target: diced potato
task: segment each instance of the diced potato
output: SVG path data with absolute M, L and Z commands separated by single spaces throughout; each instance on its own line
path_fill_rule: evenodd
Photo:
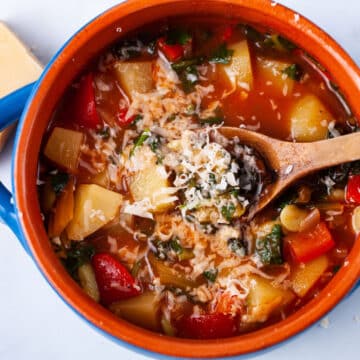
M 352 225 L 353 229 L 356 234 L 360 233 L 360 206 L 358 206 L 354 209 L 352 217 Z
M 174 201 L 170 199 L 173 195 L 167 193 L 166 190 L 170 187 L 169 180 L 164 175 L 166 172 L 164 166 L 160 165 L 150 165 L 136 173 L 132 178 L 129 186 L 131 194 L 135 201 L 140 201 L 146 198 L 150 200 L 154 208 L 149 211 L 155 213 L 163 212 L 174 207 Z
M 257 75 L 259 80 L 271 88 L 273 96 L 287 96 L 292 94 L 295 81 L 285 74 L 284 70 L 293 64 L 290 63 L 276 60 L 261 58 L 257 58 Z
M 328 125 L 333 119 L 333 117 L 318 98 L 313 95 L 308 95 L 299 99 L 293 106 L 290 112 L 290 119 L 291 135 L 294 140 L 302 142 L 308 142 L 326 139 L 328 132 Z
M 290 205 L 286 205 L 282 210 L 280 214 L 280 220 L 282 225 L 288 230 L 293 232 L 297 232 L 300 230 L 301 224 L 304 221 L 308 214 L 308 210 L 302 209 L 295 205 L 291 204 Z
M 123 198 L 121 194 L 108 190 L 94 184 L 82 184 L 77 187 L 75 194 L 75 198 L 74 217 L 67 227 L 67 231 L 68 237 L 72 240 L 82 240 L 115 218 L 119 211 Z
M 110 310 L 120 317 L 125 319 L 139 326 L 144 327 L 150 330 L 158 331 L 160 327 L 158 312 L 159 312 L 159 300 L 155 292 L 145 292 L 138 296 L 111 304 Z
M 325 272 L 329 265 L 329 261 L 326 255 L 324 255 L 319 257 L 312 261 L 308 262 L 305 264 L 296 265 L 292 270 L 290 279 L 292 284 L 292 288 L 295 293 L 300 297 L 304 297 L 307 293 L 315 284 L 320 278 L 323 273 Z
M 158 259 L 153 255 L 149 255 L 149 260 L 151 264 L 156 275 L 160 277 L 160 282 L 164 285 L 168 285 L 177 287 L 182 289 L 186 289 L 188 287 L 195 287 L 199 286 L 199 283 L 188 278 L 185 273 L 182 273 L 168 266 L 162 261 Z
M 233 86 L 237 86 L 244 89 L 248 91 L 252 88 L 253 82 L 253 75 L 251 57 L 248 44 L 245 39 L 230 46 L 228 48 L 234 51 L 232 56 L 231 63 L 224 65 L 220 65 L 223 69 L 229 80 Z
M 48 228 L 49 237 L 53 237 L 58 236 L 62 233 L 73 218 L 74 214 L 74 183 L 73 179 L 70 179 L 65 187 L 58 197 L 56 203 L 54 211 L 51 215 L 49 222 L 49 230 Z
M 76 131 L 62 128 L 58 127 L 55 127 L 52 132 L 46 145 L 44 151 L 45 156 L 52 161 L 63 168 L 67 169 L 71 172 L 75 172 L 77 168 L 80 154 L 80 149 L 84 139 L 83 133 Z
M 115 72 L 118 80 L 121 86 L 126 93 L 129 98 L 132 99 L 132 94 L 135 92 L 142 93 L 146 93 L 152 90 L 154 86 L 153 82 L 152 73 L 152 61 L 143 61 L 141 62 L 116 62 L 114 66 Z
M 96 280 L 94 271 L 90 263 L 88 263 L 81 265 L 78 269 L 78 274 L 80 282 L 81 285 L 86 294 L 94 300 L 94 301 L 99 302 L 100 300 L 100 295 Z
M 290 290 L 286 290 L 279 287 L 275 287 L 269 280 L 253 274 L 250 281 L 250 291 L 247 298 L 248 314 L 247 322 L 264 322 L 274 312 L 281 309 L 285 305 L 291 302 L 296 297 Z

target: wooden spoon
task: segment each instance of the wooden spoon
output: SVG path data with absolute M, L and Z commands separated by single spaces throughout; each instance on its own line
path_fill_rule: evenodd
M 295 181 L 317 170 L 360 159 L 360 132 L 350 134 L 330 139 L 308 143 L 297 143 L 282 141 L 272 138 L 262 134 L 239 128 L 233 127 L 224 127 L 217 129 L 220 133 L 229 139 L 236 137 L 244 144 L 248 145 L 258 151 L 263 157 L 270 168 L 274 170 L 277 175 L 276 181 L 265 187 L 257 202 L 253 205 L 246 218 L 251 218 L 267 205 L 287 187 Z

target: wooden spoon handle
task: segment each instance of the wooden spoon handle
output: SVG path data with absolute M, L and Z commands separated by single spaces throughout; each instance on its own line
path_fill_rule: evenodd
M 309 143 L 289 143 L 285 146 L 276 142 L 275 146 L 278 152 L 278 157 L 280 162 L 279 167 L 279 173 L 280 177 L 288 175 L 291 173 L 297 177 L 304 176 L 313 171 L 314 171 L 352 161 L 360 160 L 360 132 L 345 135 L 331 139 Z

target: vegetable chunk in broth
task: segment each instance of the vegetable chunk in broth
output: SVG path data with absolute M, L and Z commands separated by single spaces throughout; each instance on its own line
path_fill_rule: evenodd
M 57 255 L 73 278 L 93 300 L 100 303 L 118 316 L 138 325 L 167 335 L 200 339 L 228 337 L 256 330 L 285 318 L 316 296 L 346 262 L 346 258 L 360 229 L 360 163 L 349 163 L 314 174 L 299 181 L 248 223 L 243 217 L 268 183 L 274 181 L 276 174 L 255 150 L 236 139 L 226 139 L 217 130 L 222 126 L 238 126 L 283 140 L 305 142 L 321 140 L 357 131 L 358 124 L 328 72 L 305 52 L 278 34 L 234 21 L 202 18 L 176 18 L 145 27 L 114 44 L 90 64 L 66 92 L 47 129 L 39 162 L 39 198 L 49 239 Z

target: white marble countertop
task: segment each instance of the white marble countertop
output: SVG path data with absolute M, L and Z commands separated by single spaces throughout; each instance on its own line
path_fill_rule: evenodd
M 9 360 L 49 359 L 54 360 L 81 359 L 145 359 L 145 357 L 115 344 L 93 330 L 67 307 L 48 285 L 12 233 L 4 226 L 0 225 L 0 359 Z M 59 1 L 37 0 L 0 0 L 0 18 L 5 21 L 30 45 L 45 64 L 67 38 L 81 26 L 99 13 L 118 2 L 114 0 L 63 0 Z M 359 359 L 360 319 L 360 288 L 334 309 L 328 316 L 329 323 L 327 328 L 316 324 L 309 330 L 292 340 L 264 354 L 255 355 L 252 359 L 283 360 L 323 359 Z M 358 18 L 360 13 L 360 1 L 354 0 L 285 0 L 280 1 L 305 15 L 331 34 L 355 59 L 360 65 L 360 22 Z M 7 186 L 10 182 L 10 172 L 11 142 L 0 156 L 0 178 Z

